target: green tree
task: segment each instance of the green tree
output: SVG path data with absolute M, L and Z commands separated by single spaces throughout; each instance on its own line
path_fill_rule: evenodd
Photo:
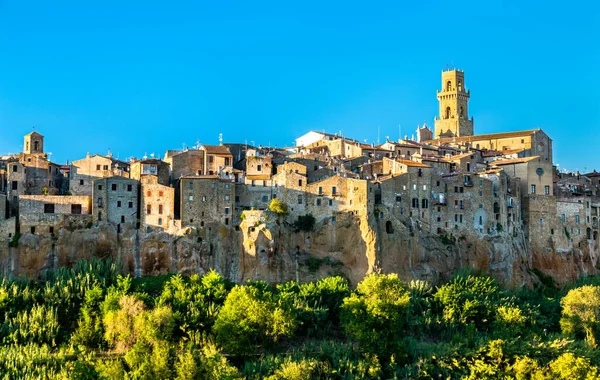
M 341 321 L 348 335 L 358 341 L 363 349 L 371 352 L 387 354 L 394 352 L 402 352 L 402 338 L 405 332 L 406 316 L 410 300 L 410 296 L 404 285 L 396 274 L 381 275 L 371 274 L 363 279 L 358 285 L 356 290 L 349 297 L 345 298 L 342 306 Z
M 287 204 L 281 201 L 277 198 L 273 198 L 270 203 L 269 206 L 269 210 L 277 214 L 278 217 L 280 217 L 288 214 L 288 208 Z
M 473 324 L 479 327 L 486 326 L 494 320 L 495 306 L 501 295 L 500 288 L 493 278 L 484 276 L 472 276 L 474 275 L 462 276 L 459 275 L 446 284 L 440 287 L 434 295 L 434 299 L 440 303 L 443 309 L 443 317 L 445 321 L 454 326 L 462 326 Z
M 235 354 L 242 354 L 254 352 L 256 345 L 275 342 L 282 337 L 291 335 L 295 327 L 295 322 L 292 314 L 277 304 L 271 292 L 265 292 L 254 286 L 235 286 L 229 294 L 217 318 L 214 327 L 218 343 L 228 351 Z
M 584 332 L 587 343 L 596 348 L 597 344 L 600 310 L 600 287 L 590 285 L 586 285 L 569 291 L 565 297 L 561 299 L 562 313 L 562 317 L 560 323 L 563 333 L 570 335 L 575 335 Z

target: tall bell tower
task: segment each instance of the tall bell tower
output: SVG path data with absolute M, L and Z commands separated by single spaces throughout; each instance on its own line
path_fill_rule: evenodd
M 437 96 L 439 103 L 439 116 L 434 119 L 435 138 L 452 137 L 471 136 L 474 134 L 473 125 L 473 118 L 469 119 L 468 114 L 468 103 L 470 96 L 470 91 L 465 90 L 464 71 L 453 69 L 442 72 L 442 90 L 437 92 Z

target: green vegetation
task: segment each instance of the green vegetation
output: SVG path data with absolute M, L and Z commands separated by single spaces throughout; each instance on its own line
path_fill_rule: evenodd
M 300 215 L 293 225 L 297 233 L 298 232 L 300 231 L 305 232 L 309 232 L 313 231 L 316 221 L 315 217 L 311 214 L 308 214 L 304 215 Z
M 286 203 L 282 202 L 278 199 L 277 198 L 273 198 L 270 203 L 269 206 L 269 210 L 275 213 L 279 216 L 283 216 L 288 214 L 288 207 Z
M 215 272 L 187 277 L 172 275 L 135 279 L 119 275 L 113 262 L 95 260 L 77 263 L 73 268 L 50 272 L 38 281 L 4 279 L 0 284 L 0 371 L 3 379 L 300 379 L 324 378 L 329 379 L 597 379 L 600 375 L 600 356 L 596 348 L 600 334 L 600 278 L 587 278 L 574 285 L 559 290 L 551 280 L 532 290 L 507 290 L 490 277 L 464 272 L 437 288 L 425 281 L 402 282 L 396 275 L 369 274 L 353 291 L 344 278 L 332 277 L 305 284 L 291 282 L 273 285 L 260 281 L 234 285 Z

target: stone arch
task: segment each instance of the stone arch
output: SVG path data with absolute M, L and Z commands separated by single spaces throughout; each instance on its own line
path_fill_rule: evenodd
M 462 81 L 459 80 L 457 83 L 457 87 L 458 91 L 462 91 Z
M 451 115 L 451 109 L 448 105 L 448 107 L 446 107 L 445 116 L 446 119 L 449 119 Z
M 34 141 L 34 152 L 37 152 L 39 149 L 39 141 Z
M 494 202 L 493 207 L 494 213 L 500 213 L 500 207 L 498 202 Z
M 586 237 L 589 241 L 592 237 L 591 228 L 588 227 L 586 230 Z
M 460 106 L 460 117 L 463 118 L 464 110 L 463 106 Z
M 447 81 L 446 84 L 446 91 L 451 91 L 452 87 L 452 83 L 451 81 Z

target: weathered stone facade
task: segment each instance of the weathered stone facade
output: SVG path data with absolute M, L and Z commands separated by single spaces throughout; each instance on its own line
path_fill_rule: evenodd
M 29 195 L 23 195 L 19 197 L 19 230 L 22 232 L 29 232 L 33 234 L 44 234 L 51 235 L 57 233 L 59 229 L 63 228 L 72 229 L 84 228 L 92 219 L 91 197 L 87 196 L 63 196 Z
M 93 213 L 95 222 L 107 222 L 117 225 L 120 232 L 123 225 L 129 225 L 135 227 L 139 218 L 138 213 L 139 200 L 138 196 L 139 192 L 139 181 L 118 176 L 94 180 L 93 185 Z
M 93 182 L 98 179 L 102 178 L 106 178 L 114 176 L 129 177 L 129 164 L 122 161 L 116 160 L 109 156 L 95 155 L 89 155 L 85 158 L 71 162 L 70 173 L 70 191 L 72 195 L 81 195 L 92 196 L 93 190 Z
M 201 228 L 206 225 L 219 226 L 223 226 L 226 228 L 232 228 L 234 224 L 235 206 L 235 183 L 231 180 L 220 179 L 216 176 L 191 176 L 187 177 L 182 177 L 180 181 L 181 191 L 181 222 L 183 227 L 189 226 L 193 226 Z
M 174 213 L 174 188 L 167 186 L 161 184 L 153 181 L 157 177 L 148 177 L 146 181 L 142 181 L 141 186 L 140 219 L 140 228 L 144 231 L 148 232 L 157 231 L 165 231 L 170 232 L 177 227 L 178 223 L 175 222 Z

